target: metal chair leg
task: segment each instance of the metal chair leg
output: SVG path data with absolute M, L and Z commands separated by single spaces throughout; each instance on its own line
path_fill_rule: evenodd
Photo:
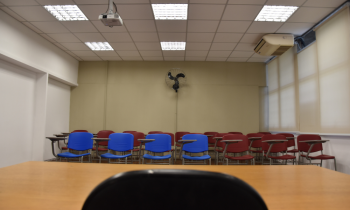
M 336 166 L 336 159 L 334 157 L 334 165 L 335 171 L 337 171 Z

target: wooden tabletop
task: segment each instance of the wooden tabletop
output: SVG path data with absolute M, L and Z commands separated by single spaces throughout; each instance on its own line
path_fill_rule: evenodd
M 300 165 L 294 166 L 290 165 L 260 166 L 262 165 L 250 166 L 214 165 L 210 166 L 202 165 L 140 165 L 136 164 L 124 165 L 89 163 L 43 162 L 35 162 L 33 161 L 2 168 L 0 170 L 0 209 L 17 209 L 36 210 L 40 209 L 61 210 L 74 210 L 81 209 L 84 202 L 91 191 L 101 182 L 111 176 L 121 172 L 136 170 L 157 169 L 190 169 L 220 172 L 236 176 L 249 184 L 256 189 L 265 201 L 270 210 L 276 210 L 315 209 L 319 210 L 342 209 L 346 210 L 350 209 L 350 175 L 337 172 L 316 166 L 308 165 Z

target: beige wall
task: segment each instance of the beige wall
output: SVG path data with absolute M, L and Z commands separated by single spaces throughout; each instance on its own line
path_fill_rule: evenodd
M 137 130 L 145 133 L 152 130 L 158 130 L 171 132 L 182 131 L 198 132 L 213 131 L 223 132 L 234 131 L 239 131 L 246 133 L 259 131 L 260 107 L 259 109 L 260 87 L 265 86 L 265 63 L 196 62 L 80 62 L 78 81 L 79 85 L 71 90 L 70 130 L 81 129 L 86 129 L 93 133 L 104 129 L 108 129 L 120 132 L 127 130 Z M 172 68 L 181 68 L 186 72 L 187 84 L 181 87 L 177 94 L 165 84 L 166 72 Z

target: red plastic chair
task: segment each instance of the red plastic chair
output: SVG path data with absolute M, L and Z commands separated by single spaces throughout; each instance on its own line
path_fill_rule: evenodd
M 181 132 L 177 132 L 175 133 L 175 137 L 174 141 L 175 140 L 174 144 L 175 146 L 174 151 L 175 149 L 175 159 L 176 161 L 177 153 L 177 149 L 178 147 L 181 148 L 181 144 L 177 142 L 180 140 L 181 140 L 182 136 L 187 135 L 185 134 L 190 134 L 190 132 L 182 131 Z
M 263 151 L 261 150 L 262 146 L 261 138 L 260 140 L 258 140 L 250 141 L 249 138 L 252 137 L 263 137 L 264 135 L 265 134 L 257 133 L 251 133 L 247 134 L 247 135 L 249 142 L 249 146 L 250 152 L 257 154 L 259 154 L 258 157 L 262 159 L 260 160 L 263 160 L 262 155 Z M 255 150 L 252 150 L 252 148 L 255 148 Z
M 240 132 L 227 132 L 230 134 L 241 134 L 242 136 L 242 133 Z
M 123 131 L 123 133 L 133 133 L 138 131 Z
M 230 164 L 229 163 L 229 159 L 232 160 L 237 160 L 238 163 L 241 160 L 251 160 L 251 164 L 255 166 L 255 161 L 254 156 L 250 155 L 249 154 L 249 141 L 247 136 L 240 134 L 228 134 L 230 135 L 226 135 L 223 137 L 223 141 L 228 140 L 243 140 L 241 141 L 236 143 L 232 143 L 226 142 L 228 143 L 223 142 L 224 148 L 223 157 L 224 155 L 224 160 L 226 160 L 226 165 Z M 247 155 L 237 156 L 236 155 L 232 156 L 228 155 L 230 153 L 234 153 L 234 154 L 238 153 L 242 153 L 247 151 Z
M 299 151 L 299 150 L 295 148 L 295 142 L 294 135 L 289 133 L 279 133 L 276 135 L 284 135 L 286 137 L 293 137 L 293 139 L 286 139 L 288 140 L 287 145 L 287 147 L 294 147 L 293 149 L 289 150 L 287 150 L 287 153 L 293 153 L 294 157 L 296 152 L 297 154 Z
M 272 134 L 269 132 L 259 132 L 257 133 L 264 134 Z
M 148 132 L 148 134 L 162 134 L 164 132 L 160 131 L 152 131 Z
M 208 141 L 209 147 L 212 146 L 216 145 L 215 144 L 215 140 L 213 139 L 214 137 L 218 132 L 204 132 L 204 135 L 214 135 L 210 137 L 208 137 Z
M 113 133 L 114 133 L 114 131 L 108 130 L 102 130 L 98 132 L 96 137 L 99 138 L 109 138 L 109 135 Z M 102 148 L 99 146 L 108 146 L 108 141 L 99 141 L 98 144 L 99 148 L 98 146 L 98 152 L 103 151 L 107 152 L 108 150 L 108 148 Z M 93 151 L 96 151 L 96 147 L 93 147 Z
M 310 164 L 314 164 L 318 165 L 319 164 L 322 168 L 322 161 L 325 160 L 334 159 L 334 164 L 335 170 L 336 172 L 336 160 L 335 156 L 325 155 L 323 154 L 323 150 L 322 143 L 324 142 L 317 142 L 322 140 L 320 136 L 319 135 L 309 134 L 302 134 L 297 137 L 297 141 L 299 152 L 299 162 L 301 157 L 306 159 L 310 161 L 309 165 Z M 309 140 L 313 140 L 318 143 L 313 144 L 301 142 L 299 141 L 306 141 Z M 321 152 L 321 155 L 313 156 L 308 155 L 315 152 Z M 321 162 L 319 163 L 312 163 L 311 160 L 321 160 Z M 310 146 L 313 145 L 312 147 Z
M 295 156 L 286 154 L 287 148 L 287 141 L 285 136 L 283 135 L 279 135 L 267 134 L 262 137 L 262 144 L 263 156 L 269 159 L 270 161 L 270 165 L 272 164 L 272 160 L 280 160 L 285 161 L 285 164 L 287 164 L 287 160 L 293 160 L 293 165 L 296 158 Z M 279 143 L 271 143 L 263 142 L 268 140 L 286 140 L 285 142 Z M 284 155 L 278 156 L 278 153 L 284 153 Z M 271 153 L 276 153 L 276 156 L 272 156 Z
M 214 146 L 215 158 L 216 165 L 218 165 L 218 164 L 220 157 L 219 157 L 222 152 L 223 154 L 224 148 L 224 143 L 221 143 L 222 138 L 221 140 L 217 140 Z M 217 133 L 214 138 L 215 140 L 215 137 L 225 137 L 223 136 L 228 135 L 228 133 Z

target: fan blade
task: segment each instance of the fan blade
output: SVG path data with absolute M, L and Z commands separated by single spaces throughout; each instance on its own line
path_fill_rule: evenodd
M 185 75 L 182 73 L 180 73 L 176 75 L 176 78 L 182 77 L 185 78 Z
M 177 93 L 177 91 L 179 88 L 179 84 L 178 80 L 175 80 L 175 85 L 174 83 L 173 88 Z
M 168 72 L 168 75 L 169 79 L 174 80 L 175 79 L 171 74 L 171 72 Z

